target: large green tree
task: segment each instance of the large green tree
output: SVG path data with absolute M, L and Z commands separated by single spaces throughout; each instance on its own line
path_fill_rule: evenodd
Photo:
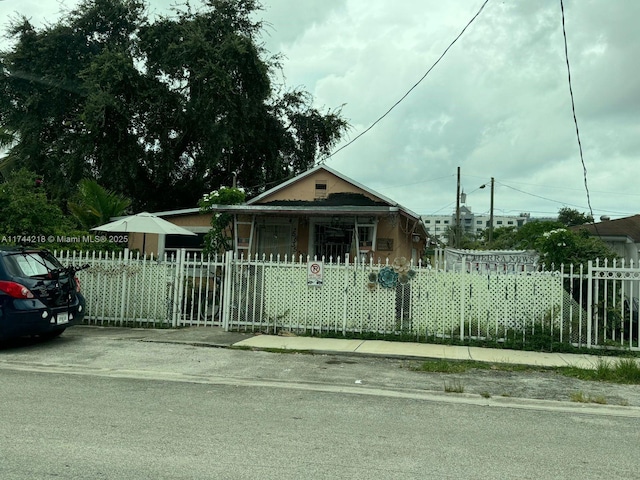
M 588 223 L 593 223 L 594 220 L 592 216 L 568 207 L 564 207 L 559 210 L 558 215 L 558 222 L 562 223 L 563 225 L 568 227 L 582 225 Z
M 77 8 L 55 23 L 38 30 L 24 17 L 13 23 L 8 33 L 15 40 L 11 49 L 0 53 L 0 127 L 15 133 L 11 154 L 18 162 L 43 176 L 54 197 L 64 204 L 82 178 L 93 178 L 109 190 L 132 198 L 134 210 L 172 208 L 196 205 L 202 194 L 231 183 L 234 174 L 249 196 L 309 168 L 333 147 L 348 127 L 339 110 L 318 111 L 306 91 L 288 89 L 274 81 L 280 66 L 278 56 L 272 56 L 261 47 L 262 23 L 253 20 L 261 5 L 255 0 L 205 0 L 198 10 L 186 4 L 175 9 L 171 15 L 149 20 L 146 3 L 139 0 L 82 0 Z
M 112 217 L 124 215 L 131 203 L 130 199 L 123 197 L 105 189 L 94 180 L 86 179 L 81 180 L 76 194 L 73 199 L 68 202 L 68 209 L 76 220 L 81 228 L 88 230 L 94 227 L 110 222 Z
M 34 173 L 24 169 L 17 169 L 8 174 L 6 181 L 0 184 L 0 238 L 5 243 L 19 243 L 23 241 L 21 237 L 27 237 L 27 243 L 43 243 L 51 235 L 66 235 L 71 228 L 71 224 L 60 209 L 48 199 L 41 181 Z
M 536 240 L 536 248 L 540 252 L 542 263 L 547 270 L 559 269 L 561 264 L 568 268 L 570 264 L 576 266 L 582 265 L 586 267 L 588 261 L 603 260 L 612 260 L 617 258 L 615 252 L 610 248 L 600 239 L 596 237 L 590 237 L 588 233 L 583 231 L 578 232 L 569 230 L 563 228 L 547 231 Z
M 540 255 L 542 264 L 546 270 L 559 269 L 561 265 L 585 265 L 590 260 L 603 259 L 613 259 L 617 256 L 600 238 L 590 237 L 585 232 L 578 232 L 566 229 L 561 222 L 551 221 L 531 221 L 516 230 L 512 227 L 502 227 L 494 230 L 492 249 L 536 250 Z

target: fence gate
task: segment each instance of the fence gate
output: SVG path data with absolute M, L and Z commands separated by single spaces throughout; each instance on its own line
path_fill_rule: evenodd
M 85 322 L 92 325 L 171 326 L 171 317 L 172 279 L 175 273 L 175 265 L 169 261 L 161 261 L 151 258 L 142 258 L 126 250 L 118 253 L 92 252 L 53 252 L 63 265 L 76 266 L 88 265 L 89 268 L 76 272 L 86 301 L 86 311 Z
M 135 255 L 126 249 L 121 253 L 85 252 L 53 252 L 64 265 L 78 266 L 88 264 L 89 268 L 76 272 L 87 304 L 85 322 L 94 325 L 169 327 L 188 326 L 222 326 L 223 295 L 225 283 L 225 276 L 230 260 L 224 256 L 204 257 L 200 254 L 179 250 L 175 256 L 160 259 Z
M 587 347 L 598 346 L 622 346 L 634 350 L 640 349 L 640 339 L 639 332 L 640 328 L 639 311 L 640 285 L 640 270 L 637 265 L 625 265 L 625 262 L 618 262 L 614 260 L 610 266 L 606 260 L 602 266 L 597 260 L 595 265 L 590 261 L 588 265 L 587 303 L 587 319 L 592 319 L 586 323 L 586 341 Z
M 226 256 L 205 257 L 197 252 L 193 253 L 179 250 L 175 262 L 175 272 L 172 283 L 172 304 L 174 308 L 171 317 L 173 326 L 223 326 L 222 314 L 224 307 L 224 295 L 226 279 L 224 274 L 228 269 L 228 260 Z

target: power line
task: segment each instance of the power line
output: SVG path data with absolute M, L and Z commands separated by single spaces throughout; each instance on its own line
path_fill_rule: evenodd
M 583 188 L 572 188 L 565 186 L 555 186 L 547 184 L 537 184 L 525 182 L 521 182 L 516 180 L 508 180 L 511 184 L 522 185 L 541 188 L 558 190 L 567 191 L 583 191 Z M 613 192 L 612 191 L 596 190 L 595 191 L 591 190 L 591 193 L 611 194 L 612 195 L 635 197 L 640 197 L 640 193 Z
M 583 169 L 584 184 L 585 186 L 587 202 L 591 217 L 594 218 L 593 211 L 591 204 L 590 195 L 587 177 L 587 170 L 583 154 L 579 131 L 578 123 L 575 108 L 574 96 L 573 93 L 571 79 L 571 71 L 568 53 L 567 38 L 565 24 L 564 5 L 562 0 L 560 0 L 564 46 L 568 77 L 569 92 L 570 94 L 572 111 L 580 157 Z M 594 225 L 596 233 L 599 237 L 597 227 L 594 220 Z
M 565 206 L 570 206 L 579 208 L 583 209 L 586 207 L 579 205 L 573 204 L 563 201 L 553 199 L 521 190 L 512 186 L 496 181 L 496 183 L 500 185 L 523 194 L 535 197 L 540 199 L 559 204 Z M 604 212 L 613 214 L 628 215 L 630 212 L 606 211 L 601 209 L 600 212 Z M 593 218 L 593 211 L 590 210 L 590 214 Z
M 440 56 L 420 79 L 394 104 L 381 116 L 376 120 L 367 128 L 346 144 L 316 162 L 316 165 L 325 162 L 334 155 L 349 146 L 369 131 L 382 120 L 406 98 L 429 74 L 433 69 L 442 59 L 480 14 L 488 2 L 490 0 L 485 0 L 484 2 L 478 11 L 449 45 Z
M 500 185 L 523 194 L 535 197 L 543 200 L 548 201 L 562 205 L 568 205 L 580 208 L 584 208 L 583 206 L 572 204 L 562 201 L 556 200 L 539 195 L 524 191 L 520 189 L 507 185 L 496 180 L 496 183 Z

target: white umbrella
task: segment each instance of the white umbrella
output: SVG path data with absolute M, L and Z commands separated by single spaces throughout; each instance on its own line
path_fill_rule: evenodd
M 90 229 L 94 231 L 126 233 L 143 233 L 143 253 L 145 249 L 146 233 L 160 234 L 181 235 L 197 235 L 186 229 L 165 220 L 148 212 L 142 212 Z

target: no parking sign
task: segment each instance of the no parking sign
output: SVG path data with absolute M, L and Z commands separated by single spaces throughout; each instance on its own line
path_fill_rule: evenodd
M 308 286 L 322 286 L 323 282 L 323 261 L 309 261 L 308 264 L 307 274 L 308 280 Z

